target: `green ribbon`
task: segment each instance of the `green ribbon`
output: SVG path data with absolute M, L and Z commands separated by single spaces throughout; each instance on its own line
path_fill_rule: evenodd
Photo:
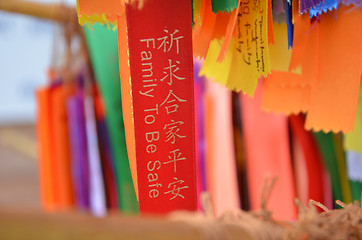
M 345 169 L 345 162 L 343 150 L 341 144 L 336 135 L 332 133 L 327 133 L 319 132 L 313 134 L 319 146 L 323 159 L 325 165 L 330 175 L 333 193 L 334 200 L 340 200 L 348 204 L 351 200 L 351 194 L 350 187 L 348 182 L 346 173 L 342 173 L 339 168 Z M 344 164 L 344 166 L 339 166 L 340 164 Z
M 238 1 L 236 0 L 212 0 L 212 10 L 214 13 L 218 13 L 218 11 L 226 12 L 230 12 L 233 11 L 234 8 L 237 8 Z
M 87 26 L 83 27 L 87 42 L 93 68 L 98 85 L 105 104 L 106 120 L 107 126 L 109 133 L 112 155 L 114 163 L 117 189 L 119 206 L 123 213 L 133 214 L 140 212 L 131 174 L 127 151 L 122 111 L 121 94 L 119 71 L 117 32 L 110 29 L 97 23 L 93 26 L 94 30 Z

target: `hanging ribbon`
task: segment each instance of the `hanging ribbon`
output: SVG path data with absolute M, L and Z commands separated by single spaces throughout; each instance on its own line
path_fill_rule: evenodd
M 188 0 L 173 1 L 165 0 L 148 0 L 140 10 L 132 5 L 126 5 L 128 35 L 130 71 L 131 75 L 136 148 L 137 167 L 140 209 L 141 213 L 149 212 L 164 213 L 179 209 L 190 210 L 196 210 L 195 155 L 194 130 L 193 69 L 192 48 L 192 27 L 191 6 Z

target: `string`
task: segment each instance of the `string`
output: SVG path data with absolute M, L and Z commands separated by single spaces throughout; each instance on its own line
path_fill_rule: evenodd
M 299 213 L 297 221 L 283 222 L 274 221 L 271 214 L 266 208 L 268 200 L 276 182 L 277 177 L 266 176 L 261 196 L 261 210 L 257 212 L 246 212 L 242 210 L 228 211 L 219 217 L 215 217 L 213 213 L 212 200 L 209 193 L 202 193 L 200 197 L 203 213 L 177 212 L 170 215 L 170 220 L 184 222 L 197 230 L 204 239 L 243 239 L 247 240 L 276 239 L 330 239 L 334 240 L 341 239 L 362 239 L 362 209 L 357 201 L 352 204 L 346 204 L 338 200 L 335 203 L 344 209 L 330 210 L 321 203 L 313 200 L 309 201 L 308 206 L 304 206 L 297 198 L 294 203 L 298 207 Z M 319 214 L 317 207 L 321 208 L 324 212 Z

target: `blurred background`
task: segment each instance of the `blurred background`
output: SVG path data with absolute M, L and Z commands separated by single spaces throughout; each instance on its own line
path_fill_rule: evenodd
M 40 209 L 37 157 L 37 148 L 35 122 L 36 118 L 35 95 L 35 89 L 46 84 L 48 67 L 54 52 L 54 42 L 57 30 L 56 23 L 49 21 L 23 15 L 5 12 L 0 10 L 0 79 L 1 83 L 0 94 L 0 207 L 4 208 L 8 206 L 22 206 Z M 75 8 L 75 0 L 67 0 L 61 2 Z M 55 0 L 37 0 L 33 2 L 50 3 L 60 3 Z
M 128 206 L 123 206 L 122 201 L 134 203 L 130 208 L 138 213 L 138 202 L 132 190 L 133 184 L 129 170 L 121 110 L 117 48 L 117 34 L 108 24 L 85 26 L 83 36 L 75 11 L 76 0 L 58 1 L 53 0 L 31 1 L 51 4 L 60 3 L 73 9 L 64 12 L 65 6 L 44 10 L 39 5 L 32 10 L 63 19 L 64 25 L 43 19 L 1 11 L 2 6 L 20 1 L 16 0 L 0 0 L 0 136 L 0 210 L 12 206 L 40 210 L 42 203 L 45 209 L 52 210 L 57 208 L 72 209 L 75 205 L 81 209 L 96 208 L 97 198 L 90 194 L 90 187 L 102 201 L 102 208 L 128 210 Z M 199 74 L 206 62 L 195 61 L 195 108 L 197 112 L 196 133 L 199 191 L 214 191 L 214 203 L 220 214 L 231 206 L 248 210 L 259 207 L 260 193 L 264 182 L 262 173 L 271 172 L 286 179 L 280 181 L 271 205 L 279 207 L 275 212 L 288 214 L 280 219 L 289 219 L 297 213 L 293 201 L 296 196 L 305 203 L 310 199 L 316 199 L 333 209 L 333 200 L 342 200 L 347 203 L 360 199 L 362 184 L 360 170 L 362 155 L 347 152 L 343 147 L 342 134 L 311 133 L 304 129 L 305 115 L 287 117 L 261 111 L 261 82 L 254 100 L 232 92 Z M 43 146 L 38 156 L 38 148 L 36 132 L 37 104 L 40 110 L 39 139 Z M 278 25 L 287 52 L 287 23 Z M 35 93 L 44 86 L 43 101 L 37 103 Z M 95 172 L 87 165 L 91 162 L 98 164 Z M 131 188 L 119 188 L 126 182 Z M 218 17 L 221 25 L 228 22 Z M 125 168 L 118 166 L 121 162 L 126 162 Z M 93 123 L 93 128 L 87 127 L 85 123 Z M 92 185 L 90 179 L 101 183 Z M 288 192 L 281 184 L 288 184 Z M 288 201 L 289 209 L 281 201 Z M 39 175 L 43 178 L 39 187 Z M 117 176 L 129 176 L 123 180 Z M 38 174 L 38 164 L 41 170 Z

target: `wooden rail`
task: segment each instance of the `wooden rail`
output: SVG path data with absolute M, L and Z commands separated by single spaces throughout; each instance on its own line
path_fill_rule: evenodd
M 106 240 L 124 239 L 139 240 L 143 239 L 166 240 L 199 240 L 203 239 L 201 231 L 185 223 L 168 221 L 161 218 L 152 218 L 131 216 L 123 217 L 118 213 L 106 218 L 94 218 L 89 215 L 76 213 L 60 214 L 47 214 L 32 210 L 16 209 L 0 209 L 0 239 L 16 239 L 39 240 L 43 239 L 50 240 L 66 239 L 89 240 Z
M 18 0 L 0 0 L 0 10 L 3 11 L 14 13 L 22 14 L 35 17 L 64 23 L 77 21 L 77 13 L 75 8 L 59 4 L 53 4 L 37 3 L 28 1 Z

